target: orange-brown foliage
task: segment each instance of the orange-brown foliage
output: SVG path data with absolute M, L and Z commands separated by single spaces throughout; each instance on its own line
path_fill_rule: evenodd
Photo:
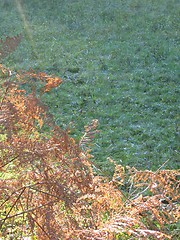
M 30 71 L 26 73 L 9 74 L 9 70 L 0 65 L 1 80 L 0 97 L 0 217 L 0 228 L 1 236 L 6 240 L 9 234 L 14 239 L 20 239 L 24 236 L 35 236 L 39 240 L 74 239 L 149 239 L 171 239 L 171 235 L 168 231 L 168 225 L 177 222 L 180 218 L 178 201 L 180 197 L 179 188 L 179 178 L 180 172 L 176 170 L 140 171 L 134 168 L 126 167 L 114 163 L 115 169 L 114 174 L 111 180 L 105 177 L 94 175 L 90 159 L 90 143 L 93 137 L 97 132 L 97 120 L 92 121 L 89 125 L 85 127 L 85 132 L 78 144 L 67 132 L 56 126 L 48 115 L 45 108 L 36 95 L 36 91 L 32 87 L 32 92 L 28 93 L 20 87 L 23 83 L 30 82 L 32 78 L 46 83 L 41 89 L 41 93 L 48 91 L 61 83 L 61 79 L 41 73 Z

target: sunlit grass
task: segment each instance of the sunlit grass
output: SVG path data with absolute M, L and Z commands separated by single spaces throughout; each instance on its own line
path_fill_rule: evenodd
M 4 60 L 4 64 L 15 69 L 33 69 L 56 74 L 65 81 L 59 88 L 45 95 L 43 99 L 49 106 L 50 110 L 54 115 L 57 124 L 65 128 L 71 123 L 75 127 L 72 131 L 73 136 L 78 139 L 85 125 L 94 118 L 98 119 L 100 124 L 100 133 L 95 140 L 93 152 L 97 166 L 106 172 L 111 171 L 111 167 L 106 158 L 110 157 L 123 164 L 129 164 L 141 168 L 156 169 L 169 159 L 166 168 L 179 168 L 179 151 L 178 147 L 179 137 L 179 92 L 178 85 L 179 54 L 178 41 L 179 35 L 178 12 L 179 2 L 174 0 L 147 1 L 108 1 L 104 0 L 90 1 L 55 1 L 49 2 L 44 0 L 5 1 L 1 0 L 0 5 L 0 17 L 1 23 L 0 34 L 12 36 L 22 32 L 24 37 L 17 51 Z M 17 7 L 16 2 L 21 3 L 21 12 Z

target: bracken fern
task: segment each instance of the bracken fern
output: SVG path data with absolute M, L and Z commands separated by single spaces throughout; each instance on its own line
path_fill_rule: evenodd
M 169 232 L 170 225 L 177 223 L 180 217 L 179 200 L 180 196 L 179 189 L 179 180 L 180 172 L 176 170 L 138 171 L 138 169 L 117 165 L 112 159 L 108 159 L 115 165 L 114 176 L 111 178 L 94 174 L 91 162 L 90 145 L 94 136 L 97 132 L 97 120 L 93 120 L 89 125 L 85 127 L 85 132 L 78 143 L 69 135 L 68 131 L 63 130 L 54 124 L 53 119 L 48 114 L 45 107 L 41 102 L 35 84 L 29 93 L 23 88 L 24 84 L 36 81 L 40 84 L 40 95 L 60 85 L 62 79 L 42 73 L 36 73 L 32 70 L 25 72 L 21 71 L 12 74 L 10 70 L 0 65 L 1 82 L 0 95 L 0 194 L 0 224 L 1 238 L 6 239 L 10 238 L 21 239 L 25 236 L 33 236 L 37 239 L 45 240 L 68 239 L 159 239 L 172 239 L 174 234 Z

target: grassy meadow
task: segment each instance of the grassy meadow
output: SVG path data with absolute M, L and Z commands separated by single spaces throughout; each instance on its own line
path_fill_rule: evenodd
M 15 71 L 21 69 L 27 70 L 31 68 L 37 71 L 41 71 L 59 76 L 64 80 L 61 86 L 44 95 L 42 99 L 49 107 L 49 111 L 54 115 L 55 122 L 64 129 L 70 126 L 73 137 L 78 140 L 82 134 L 84 127 L 93 119 L 98 119 L 100 132 L 95 138 L 92 152 L 95 165 L 108 175 L 113 169 L 107 158 L 110 157 L 118 163 L 137 167 L 139 169 L 158 169 L 163 163 L 167 161 L 163 168 L 180 168 L 179 141 L 180 106 L 179 61 L 180 52 L 179 44 L 180 28 L 179 24 L 180 4 L 178 0 L 88 0 L 30 0 L 0 0 L 0 36 L 2 40 L 7 36 L 12 36 L 22 33 L 23 38 L 16 51 L 3 60 L 3 64 Z

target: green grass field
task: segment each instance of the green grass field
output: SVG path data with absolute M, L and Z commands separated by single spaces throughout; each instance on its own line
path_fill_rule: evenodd
M 50 1 L 46 0 L 0 0 L 0 36 L 2 40 L 6 35 L 11 36 L 22 33 L 23 39 L 16 51 L 3 60 L 3 64 L 15 70 L 32 68 L 36 71 L 42 71 L 59 76 L 63 79 L 63 84 L 44 96 L 43 100 L 49 107 L 50 112 L 54 114 L 55 122 L 63 128 L 67 128 L 69 124 L 74 126 L 71 133 L 77 140 L 81 136 L 84 125 L 88 124 L 92 119 L 98 119 L 100 133 L 96 137 L 93 149 L 94 161 L 104 172 L 111 172 L 111 166 L 107 159 L 109 157 L 124 165 L 128 164 L 142 169 L 156 169 L 169 159 L 164 168 L 180 168 L 179 141 L 180 106 L 179 61 L 180 52 L 179 44 L 180 28 L 179 24 L 180 4 L 178 0 L 88 0 L 54 0 Z

